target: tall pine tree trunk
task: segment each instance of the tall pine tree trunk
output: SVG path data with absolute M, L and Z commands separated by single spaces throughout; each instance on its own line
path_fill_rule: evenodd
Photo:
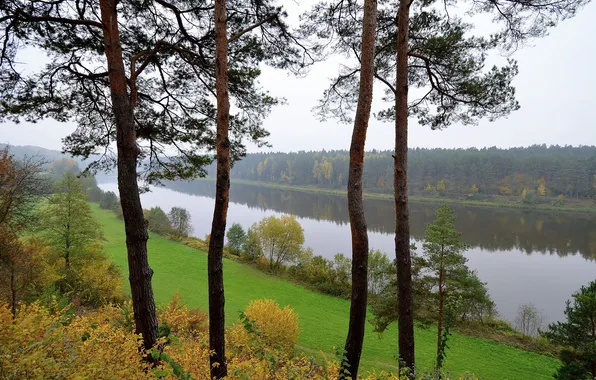
M 364 337 L 366 319 L 368 286 L 368 236 L 363 204 L 362 187 L 365 143 L 372 102 L 374 74 L 374 59 L 377 17 L 377 5 L 376 0 L 366 0 L 364 6 L 364 14 L 362 36 L 362 45 L 359 95 L 350 150 L 349 173 L 347 190 L 348 194 L 348 207 L 352 239 L 352 286 L 349 328 L 345 346 L 346 360 L 342 362 L 342 366 L 340 370 L 340 378 L 357 378 Z
M 133 111 L 127 91 L 127 81 L 123 62 L 122 49 L 120 43 L 116 9 L 116 0 L 100 0 L 101 15 L 103 27 L 105 50 L 108 66 L 108 73 L 112 104 L 116 124 L 117 134 L 116 138 L 118 157 L 118 186 L 125 227 L 129 274 L 136 332 L 142 335 L 144 347 L 148 349 L 155 345 L 158 335 L 158 324 L 151 282 L 153 272 L 149 266 L 147 251 L 148 234 L 140 200 L 139 190 L 137 180 L 137 158 L 140 151 L 137 145 Z
M 594 318 L 592 318 L 591 321 L 592 338 L 595 338 L 596 340 L 596 322 Z M 592 378 L 595 379 L 596 379 L 596 360 L 592 360 L 591 363 L 591 370 Z
M 223 267 L 222 259 L 229 197 L 230 178 L 230 146 L 228 136 L 229 120 L 228 67 L 228 47 L 226 18 L 226 0 L 216 0 L 214 9 L 216 40 L 216 85 L 217 107 L 217 122 L 216 149 L 217 169 L 215 202 L 208 256 L 209 310 L 209 327 L 210 349 L 213 353 L 210 358 L 211 370 L 211 378 L 221 379 L 227 376 L 227 365 L 225 357 L 225 325 Z
M 438 359 L 441 352 L 442 334 L 443 327 L 444 307 L 444 271 L 442 263 L 439 272 L 439 313 L 437 330 L 437 370 L 439 370 L 439 364 L 440 364 Z
M 17 301 L 15 271 L 14 264 L 11 263 L 10 287 L 11 293 L 11 309 L 12 319 L 16 318 L 17 305 Z
M 400 366 L 404 365 L 413 371 L 415 362 L 414 357 L 414 328 L 412 290 L 410 240 L 407 183 L 408 125 L 408 49 L 409 9 L 411 0 L 401 0 L 397 17 L 397 44 L 395 123 L 396 134 L 395 139 L 394 172 L 394 192 L 396 219 L 395 245 L 398 291 L 398 338 Z

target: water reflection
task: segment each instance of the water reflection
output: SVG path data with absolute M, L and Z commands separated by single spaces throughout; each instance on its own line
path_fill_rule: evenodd
M 464 241 L 473 247 L 492 252 L 518 250 L 529 255 L 536 252 L 564 257 L 570 254 L 580 253 L 583 258 L 591 260 L 596 259 L 596 221 L 589 215 L 550 211 L 546 212 L 510 209 L 484 208 L 453 205 L 457 218 L 457 229 L 462 232 Z M 343 196 L 276 189 L 235 183 L 231 188 L 230 202 L 245 205 L 249 208 L 264 211 L 270 210 L 319 221 L 331 221 L 341 226 L 348 223 L 347 201 Z M 384 234 L 392 234 L 394 230 L 393 204 L 391 200 L 367 199 L 365 203 L 365 210 L 369 231 Z M 412 237 L 417 240 L 423 238 L 426 224 L 432 221 L 437 205 L 410 202 L 410 228 Z M 191 182 L 178 182 L 168 183 L 167 187 L 177 191 L 202 196 L 213 197 L 216 185 L 211 181 L 200 180 Z

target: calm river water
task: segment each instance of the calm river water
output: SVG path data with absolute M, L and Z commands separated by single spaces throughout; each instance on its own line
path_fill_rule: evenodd
M 544 313 L 546 323 L 562 319 L 565 302 L 581 286 L 596 279 L 596 220 L 591 215 L 461 206 L 453 206 L 457 216 L 456 225 L 464 241 L 472 247 L 466 252 L 469 267 L 476 270 L 481 280 L 486 282 L 502 318 L 513 321 L 519 305 L 530 302 Z M 237 221 L 246 229 L 264 217 L 269 215 L 292 214 L 297 216 L 305 232 L 305 246 L 312 247 L 315 253 L 331 259 L 335 253 L 351 254 L 346 197 L 334 195 L 309 193 L 232 183 L 228 226 Z M 213 209 L 214 181 L 196 181 L 191 183 L 179 182 L 168 184 L 168 188 L 155 188 L 141 196 L 144 209 L 158 206 L 168 212 L 171 207 L 178 206 L 188 209 L 191 213 L 195 236 L 202 237 L 210 232 Z M 393 257 L 394 221 L 392 200 L 366 200 L 365 205 L 371 248 L 380 250 Z M 419 254 L 426 223 L 432 222 L 437 204 L 410 203 L 411 237 L 419 243 Z M 116 183 L 99 184 L 102 189 L 117 192 Z

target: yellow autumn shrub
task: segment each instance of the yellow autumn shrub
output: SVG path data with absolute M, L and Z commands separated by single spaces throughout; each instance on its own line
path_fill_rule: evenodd
M 186 303 L 182 302 L 182 296 L 175 294 L 170 302 L 159 314 L 159 318 L 160 322 L 166 324 L 174 335 L 194 334 L 207 332 L 207 315 L 198 309 L 190 309 Z
M 139 337 L 114 324 L 114 318 L 119 312 L 118 308 L 108 306 L 77 316 L 70 316 L 66 309 L 55 310 L 35 304 L 21 306 L 14 320 L 6 305 L 0 305 L 0 379 L 45 379 L 49 378 L 64 379 L 109 379 L 113 378 L 140 379 L 148 378 L 147 366 L 139 353 L 140 341 Z
M 286 353 L 291 354 L 298 340 L 299 332 L 298 315 L 288 306 L 281 308 L 275 301 L 268 299 L 254 300 L 249 303 L 245 311 L 245 315 L 249 318 L 260 335 L 263 341 L 271 347 L 279 347 Z
M 171 365 L 180 366 L 191 378 L 200 380 L 209 378 L 209 339 L 205 326 L 205 315 L 200 310 L 189 308 L 181 302 L 181 297 L 175 296 L 170 304 L 160 312 L 161 321 L 169 324 L 172 332 L 177 333 L 167 339 L 162 337 L 159 342 L 168 358 L 154 368 L 149 367 L 140 348 L 141 340 L 121 318 L 127 313 L 126 305 L 107 305 L 98 309 L 75 313 L 70 309 L 60 309 L 55 303 L 48 307 L 35 303 L 28 305 L 21 304 L 14 319 L 7 304 L 0 304 L 0 379 L 140 379 L 177 379 Z M 303 354 L 294 356 L 292 350 L 298 335 L 298 319 L 289 307 L 281 308 L 272 300 L 258 300 L 250 303 L 246 310 L 246 318 L 226 333 L 228 368 L 228 380 L 264 379 L 294 379 L 298 380 L 323 379 L 338 380 L 338 361 L 325 357 L 316 360 Z M 386 372 L 362 374 L 363 380 L 407 380 Z M 472 380 L 477 378 L 466 376 L 458 380 Z M 419 376 L 417 380 L 425 380 L 429 377 Z

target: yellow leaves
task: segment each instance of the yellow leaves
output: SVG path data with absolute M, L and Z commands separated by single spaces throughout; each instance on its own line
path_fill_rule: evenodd
M 194 334 L 207 331 L 207 315 L 197 309 L 190 309 L 186 304 L 182 302 L 182 296 L 175 294 L 170 302 L 160 314 L 160 322 L 167 325 L 175 335 L 184 334 Z
M 472 193 L 477 193 L 479 190 L 477 186 L 475 185 L 477 184 L 473 184 L 471 190 Z
M 259 334 L 265 344 L 272 348 L 279 347 L 287 354 L 292 354 L 294 346 L 297 342 L 299 334 L 298 316 L 288 305 L 282 309 L 275 301 L 268 299 L 256 300 L 250 302 L 245 311 L 246 316 L 255 324 Z
M 109 305 L 74 316 L 66 309 L 60 309 L 56 304 L 45 307 L 36 303 L 21 306 L 14 322 L 8 305 L 0 303 L 0 377 L 10 379 L 32 378 L 89 379 L 175 379 L 169 364 L 162 361 L 154 370 L 143 360 L 145 353 L 140 351 L 142 340 L 121 322 L 127 307 Z M 250 303 L 245 312 L 255 326 L 252 332 L 241 324 L 236 324 L 226 333 L 229 380 L 260 379 L 323 379 L 336 380 L 338 376 L 338 362 L 322 353 L 322 359 L 315 360 L 303 354 L 294 356 L 293 350 L 298 337 L 298 318 L 294 311 L 288 307 L 281 308 L 272 300 L 258 300 Z M 170 358 L 197 380 L 209 378 L 209 340 L 205 328 L 205 314 L 199 310 L 189 308 L 181 302 L 181 297 L 175 296 L 160 314 L 161 322 L 169 325 L 174 336 L 169 337 L 169 344 L 165 344 L 167 338 L 161 338 L 159 343 Z M 402 380 L 394 374 L 383 372 L 363 374 L 364 380 Z
M 139 337 L 116 325 L 114 321 L 121 311 L 117 307 L 109 306 L 73 318 L 69 317 L 66 309 L 55 311 L 56 305 L 50 309 L 36 303 L 26 306 L 22 304 L 14 321 L 8 320 L 10 313 L 5 305 L 0 306 L 0 348 L 0 367 L 5 378 L 46 378 L 50 375 L 54 378 L 79 379 L 106 379 L 111 378 L 144 379 L 149 377 L 145 371 L 148 366 L 141 360 L 141 355 L 138 350 L 141 343 Z
M 321 182 L 324 182 L 324 180 L 329 181 L 333 178 L 333 166 L 331 162 L 330 163 L 324 155 L 321 161 L 315 160 L 312 173 L 314 178 Z
M 510 185 L 510 179 L 507 175 L 501 182 L 501 184 L 498 188 L 498 193 L 501 195 L 507 196 L 512 195 L 512 191 Z
M 537 191 L 541 196 L 545 196 L 546 194 L 546 182 L 543 176 L 541 178 L 537 180 Z

